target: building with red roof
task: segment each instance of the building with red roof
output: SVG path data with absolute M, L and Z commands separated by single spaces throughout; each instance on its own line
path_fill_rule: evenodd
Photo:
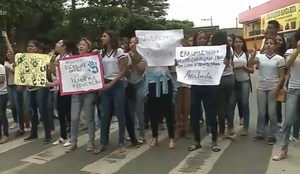
M 239 23 L 243 24 L 243 28 L 244 38 L 246 38 L 248 49 L 252 51 L 254 39 L 256 38 L 259 48 L 264 36 L 264 31 L 266 30 L 268 21 L 273 20 L 277 20 L 280 25 L 280 31 L 286 38 L 290 38 L 293 34 L 300 26 L 300 0 L 270 0 L 270 1 L 248 10 L 239 14 Z

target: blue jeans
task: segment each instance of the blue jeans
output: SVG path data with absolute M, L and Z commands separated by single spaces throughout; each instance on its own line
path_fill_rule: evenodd
M 18 123 L 18 117 L 16 107 L 15 100 L 13 96 L 16 89 L 16 86 L 14 85 L 8 85 L 7 87 L 8 95 L 8 99 L 10 102 L 11 109 L 14 122 L 14 123 Z
M 277 119 L 277 114 L 276 109 L 277 105 L 277 101 L 272 95 L 271 96 L 272 92 L 271 90 L 257 90 L 257 105 L 258 109 L 257 128 L 257 135 L 263 137 L 265 137 L 265 120 L 266 106 L 268 106 L 268 111 L 270 119 L 270 126 L 269 137 L 273 137 L 276 138 L 278 130 Z
M 144 122 L 144 110 L 143 112 L 144 106 L 144 100 L 143 85 L 144 81 L 143 80 L 135 84 L 129 84 L 127 85 L 132 85 L 133 89 L 135 93 L 135 99 L 133 100 L 127 99 L 129 100 L 128 103 L 130 111 L 131 116 L 133 116 L 134 117 L 136 114 L 138 122 L 140 131 L 139 132 L 139 136 L 141 137 L 145 137 Z M 131 119 L 133 120 L 135 119 Z
M 300 89 L 288 89 L 286 98 L 285 111 L 285 121 L 283 130 L 283 134 L 282 149 L 288 151 L 289 139 L 291 132 L 291 128 L 296 126 L 298 129 L 299 130 L 299 126 L 297 123 L 299 122 L 300 118 L 300 94 Z M 299 131 L 298 132 L 295 133 L 299 135 Z
M 89 140 L 87 140 L 91 143 L 93 143 L 95 139 L 95 121 L 94 117 L 95 103 L 96 92 L 86 92 L 88 93 L 78 94 L 73 94 L 71 100 L 71 130 L 71 140 L 72 144 L 76 144 L 78 139 L 78 126 L 81 113 L 82 108 L 85 114 L 85 118 L 86 124 L 88 128 Z
M 24 95 L 24 91 L 19 91 L 17 90 L 17 86 L 13 85 L 14 86 L 10 86 L 10 90 L 12 93 L 13 98 L 16 110 L 16 112 L 18 119 L 19 126 L 21 131 L 24 131 L 24 114 L 23 109 Z M 26 101 L 28 101 L 27 99 Z
M 241 107 L 242 113 L 244 120 L 244 129 L 248 129 L 249 127 L 250 116 L 249 105 L 249 100 L 250 90 L 251 88 L 249 80 L 245 81 L 236 81 L 235 84 L 235 88 L 233 92 L 232 96 L 230 99 L 230 114 L 234 119 L 234 113 L 236 105 L 239 102 L 237 101 L 241 101 Z
M 201 115 L 199 107 L 199 103 L 203 102 L 204 108 L 207 114 L 205 119 L 209 119 L 209 123 L 211 127 L 212 139 L 213 142 L 217 142 L 218 132 L 217 111 L 216 107 L 217 95 L 217 86 L 198 86 L 192 85 L 191 88 L 191 99 L 190 97 L 191 104 L 190 123 L 192 130 L 194 134 L 194 140 L 199 143 L 201 139 L 200 134 L 200 127 L 199 122 L 201 118 Z
M 32 127 L 31 128 L 31 135 L 35 137 L 39 136 L 38 135 L 38 109 L 44 126 L 45 136 L 46 139 L 51 139 L 50 126 L 49 120 L 48 103 L 48 98 L 50 93 L 49 88 L 42 88 L 35 91 L 27 91 L 28 97 L 28 103 L 29 109 L 28 107 L 28 112 L 31 122 Z
M 110 88 L 102 92 L 101 93 L 101 101 L 100 103 L 102 111 L 101 120 L 101 125 L 100 130 L 101 128 L 100 137 L 100 145 L 103 146 L 107 146 L 108 142 L 108 138 L 110 122 L 109 120 L 111 116 L 111 105 L 113 104 L 116 115 L 118 119 L 119 129 L 119 142 L 120 144 L 124 144 L 125 136 L 125 93 L 124 81 L 120 81 L 115 84 Z

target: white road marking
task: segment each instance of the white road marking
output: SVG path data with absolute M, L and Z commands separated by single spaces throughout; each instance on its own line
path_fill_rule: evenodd
M 273 148 L 271 157 L 270 158 L 268 168 L 266 172 L 266 174 L 295 174 L 299 173 L 300 169 L 299 165 L 300 163 L 300 154 L 299 147 L 300 143 L 294 142 L 296 143 L 290 143 L 289 145 L 288 156 L 289 154 L 288 158 L 281 161 L 273 161 L 272 157 L 278 153 L 281 149 L 281 138 L 277 143 L 276 143 Z
M 219 147 L 220 145 L 221 151 L 219 152 L 212 152 L 211 147 L 211 140 L 210 136 L 206 136 L 201 142 L 202 148 L 195 151 L 190 152 L 188 155 L 179 165 L 169 172 L 169 174 L 183 174 L 187 173 L 192 174 L 207 174 L 211 170 L 213 166 L 222 155 L 229 146 L 232 141 L 233 140 L 222 140 L 218 142 Z M 188 164 L 192 162 L 190 161 L 195 161 L 196 165 L 197 164 L 196 160 L 200 160 L 199 159 L 200 156 L 205 158 L 204 162 L 200 164 L 196 166 L 193 163 L 193 167 Z M 238 134 L 242 128 L 243 127 L 239 127 L 235 129 Z M 187 171 L 185 173 L 184 169 L 185 170 Z M 240 135 L 236 135 L 234 136 L 238 136 Z M 207 151 L 210 150 L 210 152 Z
M 26 168 L 31 164 L 29 163 L 25 163 L 17 167 L 10 169 L 6 171 L 1 172 L 0 174 L 17 174 L 21 171 Z
M 117 172 L 124 166 L 129 162 L 148 150 L 151 147 L 147 144 L 144 145 L 143 144 L 140 148 L 134 149 L 126 149 L 126 153 L 123 154 L 119 154 L 118 150 L 115 151 L 103 158 L 91 164 L 85 166 L 81 171 L 85 172 L 89 172 L 95 174 L 112 174 Z M 167 137 L 168 136 L 167 131 L 162 131 L 157 140 L 161 141 Z M 147 141 L 148 142 L 150 142 L 151 138 L 151 132 L 146 133 Z M 113 158 L 117 156 L 119 157 L 117 158 Z
M 21 160 L 21 161 L 26 162 L 37 164 L 44 164 L 57 158 L 65 154 L 65 152 L 66 148 L 61 145 L 57 145 L 57 146 L 52 147 L 36 154 Z M 85 133 L 85 134 L 78 137 L 78 144 L 77 142 L 78 147 L 84 146 L 87 142 L 89 137 L 88 133 Z M 118 123 L 112 123 L 110 127 L 110 135 L 118 130 Z M 95 132 L 95 134 L 96 136 L 100 134 L 100 132 L 99 130 Z
M 14 140 L 4 144 L 1 144 L 0 149 L 0 154 L 16 148 L 32 142 L 34 141 L 24 141 L 23 138 L 19 138 L 21 139 Z M 45 137 L 44 131 L 40 131 L 38 134 L 39 139 L 41 139 Z M 52 132 L 52 134 L 54 134 L 58 132 L 59 128 L 59 126 L 57 126 L 56 128 L 55 126 L 55 131 Z

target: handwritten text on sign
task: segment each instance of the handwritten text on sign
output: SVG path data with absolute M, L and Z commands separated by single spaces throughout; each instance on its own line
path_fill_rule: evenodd
M 83 93 L 102 89 L 104 84 L 103 79 L 103 72 L 101 63 L 99 55 L 92 55 L 91 54 L 87 55 L 73 56 L 59 60 L 59 72 L 60 78 L 59 76 L 60 83 L 61 95 L 66 95 L 79 93 Z
M 136 35 L 139 40 L 138 39 L 137 51 L 147 60 L 148 64 L 148 66 L 173 66 L 175 62 L 175 57 L 176 47 L 180 46 L 182 38 L 183 38 L 183 31 L 182 29 L 180 30 L 163 30 L 159 31 L 153 30 L 138 30 L 136 31 Z
M 15 67 L 14 84 L 18 85 L 39 86 L 45 86 L 45 84 L 47 80 L 46 72 L 47 68 L 47 64 L 48 64 L 50 60 L 50 56 L 45 54 L 25 53 L 19 53 L 15 55 Z
M 176 47 L 176 57 L 178 64 L 176 69 L 177 75 L 177 80 L 180 82 L 191 85 L 219 85 L 221 77 L 225 67 L 224 60 L 226 53 L 226 45 L 220 46 L 210 46 L 188 47 Z

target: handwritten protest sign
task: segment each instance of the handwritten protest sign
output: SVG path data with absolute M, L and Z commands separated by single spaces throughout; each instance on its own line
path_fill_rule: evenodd
M 176 68 L 177 76 L 177 80 L 180 82 L 191 85 L 219 85 L 221 77 L 225 67 L 224 60 L 226 53 L 226 45 L 220 46 L 210 46 L 188 47 L 176 47 L 176 58 L 178 65 Z
M 100 55 L 88 54 L 83 55 L 79 55 L 73 56 L 59 60 L 59 65 L 58 69 L 59 71 L 60 89 L 61 95 L 79 94 L 98 90 L 102 89 L 104 84 L 102 67 L 100 59 Z
M 175 62 L 176 52 L 176 47 L 180 46 L 181 45 L 181 41 L 183 38 L 183 31 L 182 29 L 180 30 L 159 30 L 161 31 L 153 30 L 136 30 L 136 35 L 138 39 L 137 49 L 138 53 L 142 55 L 146 60 L 148 62 L 148 66 L 173 66 Z
M 14 80 L 14 84 L 18 85 L 33 86 L 41 87 L 45 86 L 45 85 L 47 81 L 46 72 L 47 68 L 47 64 L 49 64 L 51 58 L 49 55 L 45 54 L 25 53 L 19 53 L 15 55 L 15 69 Z

